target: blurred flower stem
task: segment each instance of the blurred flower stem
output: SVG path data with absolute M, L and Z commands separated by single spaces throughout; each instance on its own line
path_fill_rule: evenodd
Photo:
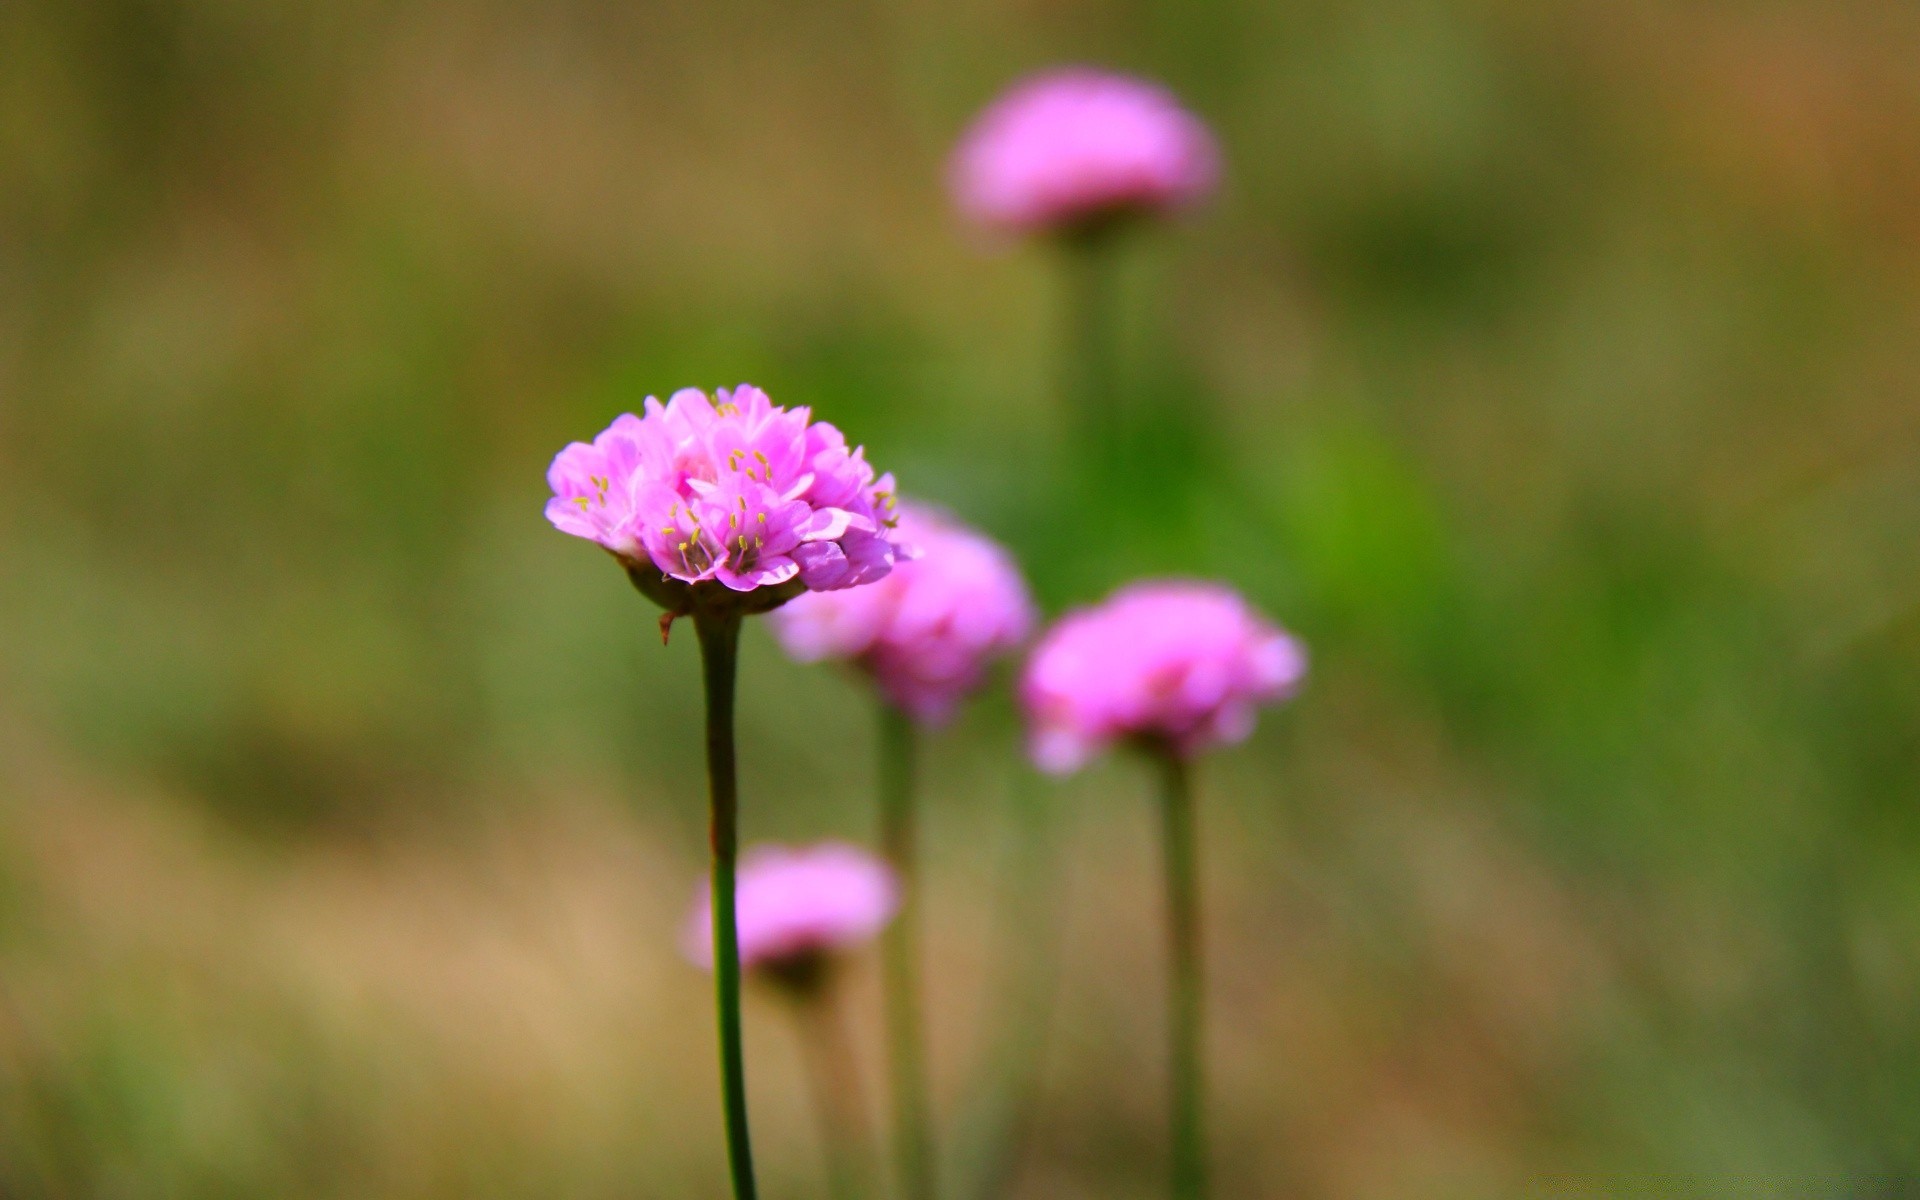
M 931 1200 L 936 1194 L 934 1155 L 928 1108 L 920 1001 L 919 943 L 920 891 L 917 848 L 916 779 L 917 735 L 911 716 L 883 699 L 878 706 L 878 776 L 881 851 L 898 878 L 902 898 L 899 913 L 885 935 L 883 948 L 890 1083 L 893 1112 L 892 1138 L 901 1195 L 908 1200 Z
M 1186 758 L 1171 747 L 1159 747 L 1152 753 L 1161 771 L 1164 865 L 1169 943 L 1169 1094 L 1171 1195 L 1177 1200 L 1201 1200 L 1207 1193 L 1201 1096 L 1202 980 L 1196 843 L 1191 771 Z
M 740 964 L 736 910 L 737 790 L 734 720 L 738 646 L 742 615 L 737 607 L 701 605 L 692 614 L 701 650 L 706 702 L 706 745 L 710 790 L 714 967 L 721 1070 L 730 1169 L 735 1200 L 756 1200 L 745 1089 L 745 1075 L 741 1033 Z
M 871 1148 L 858 1073 L 833 978 L 830 971 L 813 986 L 795 990 L 792 997 L 799 1043 L 819 1123 L 829 1182 L 829 1195 L 835 1200 L 859 1200 L 867 1194 L 867 1157 Z
M 1061 239 L 1065 300 L 1062 372 L 1062 390 L 1071 408 L 1072 444 L 1077 447 L 1083 506 L 1096 516 L 1101 508 L 1100 500 L 1118 480 L 1126 441 L 1126 421 L 1117 386 L 1119 230 L 1104 220 L 1069 232 Z M 1088 530 L 1092 546 L 1104 548 L 1107 529 Z

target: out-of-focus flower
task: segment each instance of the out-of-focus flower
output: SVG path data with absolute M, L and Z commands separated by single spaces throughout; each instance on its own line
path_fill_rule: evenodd
M 1046 72 L 1020 83 L 988 107 L 962 139 L 951 166 L 951 185 L 962 212 L 985 225 L 1023 233 L 1085 226 L 1130 213 L 1164 213 L 1193 204 L 1211 192 L 1218 174 L 1218 150 L 1206 126 L 1157 84 L 1083 67 Z
M 693 584 L 713 580 L 738 593 L 793 584 L 815 591 L 849 587 L 886 576 L 897 556 L 891 536 L 892 476 L 875 477 L 860 448 L 851 450 L 832 424 L 812 421 L 809 409 L 776 407 L 759 388 L 744 386 L 716 391 L 716 404 L 695 388 L 676 392 L 664 406 L 649 396 L 642 417 L 624 414 L 590 443 L 573 443 L 556 455 L 547 477 L 553 492 L 545 515 L 561 531 L 595 541 L 622 559 L 640 583 L 651 567 L 664 580 Z
M 1066 615 L 1042 639 L 1027 665 L 1021 695 L 1029 717 L 1032 755 L 1043 769 L 1060 773 L 1076 769 L 1114 741 L 1138 739 L 1186 756 L 1211 746 L 1243 740 L 1252 730 L 1258 705 L 1284 699 L 1296 689 L 1305 671 L 1305 652 L 1295 640 L 1258 616 L 1231 588 L 1197 581 L 1148 581 L 1124 587 L 1100 605 Z
M 804 849 L 769 845 L 749 849 L 741 858 L 735 889 L 740 957 L 743 968 L 781 972 L 807 967 L 821 958 L 869 940 L 885 926 L 899 907 L 899 890 L 893 871 L 877 857 L 848 843 L 824 842 Z M 713 965 L 711 895 L 703 886 L 686 926 L 682 947 L 688 958 L 705 969 Z
M 1034 623 L 1033 606 L 1017 566 L 1000 545 L 938 512 L 919 505 L 901 505 L 896 534 L 918 552 L 916 560 L 899 563 L 885 578 L 870 586 L 796 598 L 772 617 L 775 635 L 792 656 L 803 661 L 846 659 L 869 671 L 888 700 L 923 723 L 936 724 L 948 719 L 959 702 L 982 682 L 990 663 L 1023 643 Z

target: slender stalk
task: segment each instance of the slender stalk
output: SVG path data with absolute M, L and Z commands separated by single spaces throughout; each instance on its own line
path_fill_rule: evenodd
M 866 1157 L 870 1149 L 859 1080 L 842 1012 L 830 979 L 793 998 L 801 1052 L 811 1088 L 826 1160 L 830 1195 L 836 1200 L 857 1200 L 865 1194 Z
M 1071 234 L 1063 243 L 1067 294 L 1063 391 L 1069 398 L 1079 446 L 1086 455 L 1087 485 L 1097 492 L 1111 485 L 1120 474 L 1125 434 L 1124 416 L 1117 386 L 1118 300 L 1116 282 L 1116 231 L 1106 225 Z
M 1154 754 L 1162 769 L 1163 847 L 1169 942 L 1170 1173 L 1171 1195 L 1177 1200 L 1201 1200 L 1207 1193 L 1202 1107 L 1202 971 L 1194 810 L 1191 775 L 1186 759 L 1171 749 L 1162 749 Z
M 893 1111 L 893 1146 L 901 1194 L 908 1200 L 933 1200 L 937 1192 L 924 1063 L 918 963 L 920 900 L 915 802 L 916 739 L 911 717 L 882 699 L 878 712 L 880 840 L 882 850 L 901 886 L 902 907 L 887 932 L 883 947 L 890 1086 Z
M 737 786 L 734 729 L 735 688 L 741 615 L 737 610 L 697 608 L 692 615 L 701 649 L 706 701 L 706 745 L 710 790 L 714 967 L 722 1086 L 731 1179 L 736 1200 L 756 1200 L 745 1090 L 745 1074 L 741 1032 L 740 971 L 735 895 L 737 845 Z

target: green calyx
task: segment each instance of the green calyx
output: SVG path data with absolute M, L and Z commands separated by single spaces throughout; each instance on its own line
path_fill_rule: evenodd
M 703 580 L 692 584 L 662 574 L 652 563 L 633 563 L 623 559 L 622 564 L 636 589 L 664 610 L 660 620 L 663 644 L 667 640 L 672 624 L 676 619 L 697 614 L 742 617 L 761 614 L 777 608 L 808 589 L 797 577 L 784 583 L 743 592 L 734 590 L 715 580 Z

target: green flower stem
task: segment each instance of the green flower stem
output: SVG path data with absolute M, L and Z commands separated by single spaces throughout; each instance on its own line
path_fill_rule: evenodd
M 794 1012 L 798 1026 L 800 1049 L 813 1095 L 826 1161 L 830 1196 L 835 1200 L 858 1200 L 866 1194 L 866 1161 L 871 1149 L 852 1046 L 831 978 L 794 997 Z
M 1169 942 L 1169 1013 L 1171 1194 L 1175 1200 L 1202 1200 L 1207 1192 L 1202 1110 L 1202 971 L 1194 807 L 1191 774 L 1186 758 L 1168 747 L 1154 753 L 1162 772 L 1163 847 Z
M 894 1153 L 902 1196 L 907 1200 L 933 1200 L 937 1192 L 924 1063 L 918 962 L 920 901 L 915 802 L 916 731 L 909 716 L 884 700 L 880 701 L 878 730 L 880 833 L 881 850 L 897 876 L 902 896 L 900 911 L 886 933 L 883 949 Z
M 1071 234 L 1061 243 L 1065 260 L 1066 320 L 1063 391 L 1069 397 L 1079 452 L 1084 455 L 1085 485 L 1096 497 L 1119 478 L 1125 441 L 1125 423 L 1117 385 L 1117 357 L 1118 343 L 1117 230 L 1101 224 Z
M 735 1200 L 757 1200 L 750 1141 L 741 1030 L 740 975 L 735 888 L 737 845 L 737 788 L 734 724 L 738 645 L 742 616 L 738 608 L 696 607 L 692 614 L 701 650 L 706 700 L 706 744 L 710 789 L 714 971 L 722 1085 L 731 1176 Z

